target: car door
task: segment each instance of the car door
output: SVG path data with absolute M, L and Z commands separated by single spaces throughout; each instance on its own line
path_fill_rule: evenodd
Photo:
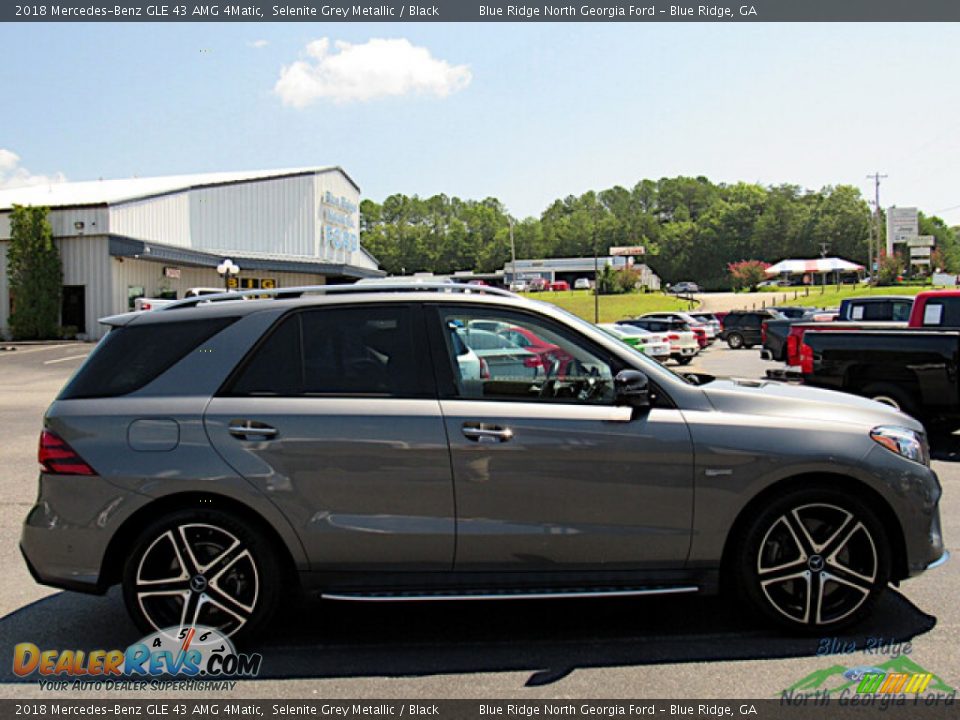
M 447 441 L 428 353 L 421 309 L 415 305 L 360 303 L 354 306 L 330 306 L 298 310 L 280 320 L 240 365 L 208 407 L 204 420 L 211 442 L 228 463 L 278 505 L 298 531 L 314 570 L 388 569 L 393 570 L 449 570 L 452 566 L 455 534 L 453 488 Z
M 449 440 L 457 502 L 457 532 L 456 569 L 545 571 L 638 569 L 682 565 L 688 552 L 692 522 L 693 462 L 690 434 L 681 414 L 661 393 L 655 408 L 639 411 L 614 405 L 613 377 L 625 364 L 575 331 L 541 315 L 506 309 L 451 305 L 428 308 L 427 315 L 443 414 Z M 571 358 L 562 369 L 554 368 L 535 378 L 470 378 L 459 375 L 454 338 L 458 328 L 479 317 L 502 320 L 558 347 Z

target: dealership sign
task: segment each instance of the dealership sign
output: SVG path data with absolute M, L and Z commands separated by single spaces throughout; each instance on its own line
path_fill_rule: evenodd
M 887 254 L 892 253 L 894 244 L 903 243 L 919 236 L 918 209 L 914 207 L 906 208 L 890 207 L 887 211 Z
M 626 256 L 645 255 L 645 246 L 618 246 L 609 248 L 609 254 L 612 256 Z

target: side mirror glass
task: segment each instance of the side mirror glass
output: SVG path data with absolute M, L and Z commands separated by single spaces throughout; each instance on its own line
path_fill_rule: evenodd
M 636 408 L 650 408 L 649 386 L 647 377 L 642 372 L 635 370 L 621 370 L 614 379 L 615 404 L 628 406 Z

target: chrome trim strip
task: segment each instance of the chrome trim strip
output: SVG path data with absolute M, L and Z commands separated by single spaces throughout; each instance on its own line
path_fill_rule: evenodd
M 420 595 L 376 595 L 332 593 L 322 593 L 320 598 L 332 600 L 371 602 L 434 601 L 489 600 L 576 598 L 590 597 L 594 598 L 672 594 L 698 592 L 699 588 L 695 586 L 677 586 L 679 587 L 627 590 L 611 590 L 566 592 L 473 594 L 465 595 L 424 594 Z

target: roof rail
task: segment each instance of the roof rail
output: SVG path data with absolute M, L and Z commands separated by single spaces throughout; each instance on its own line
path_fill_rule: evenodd
M 413 292 L 428 291 L 473 294 L 484 294 L 515 298 L 519 296 L 512 292 L 500 288 L 459 283 L 421 282 L 400 282 L 396 283 L 383 283 L 303 286 L 271 289 L 252 289 L 234 290 L 182 299 L 158 308 L 159 311 L 192 307 L 210 302 L 236 301 L 251 297 L 255 299 L 265 297 L 283 299 L 298 297 L 309 294 L 366 294 L 386 292 Z

